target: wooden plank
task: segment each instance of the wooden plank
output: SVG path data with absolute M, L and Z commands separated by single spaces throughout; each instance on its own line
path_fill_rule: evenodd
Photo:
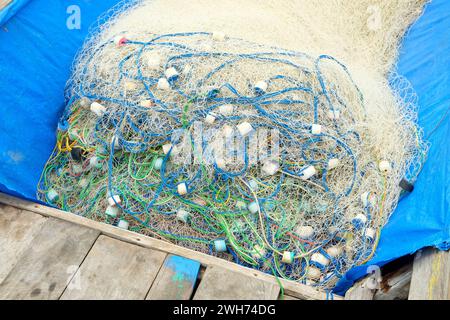
M 345 300 L 373 300 L 374 295 L 376 290 L 369 288 L 368 283 L 370 281 L 369 278 L 365 278 L 357 283 L 351 288 L 349 289 L 345 295 Z
M 383 276 L 380 289 L 375 292 L 374 300 L 408 300 L 409 289 L 412 275 L 412 264 L 409 264 L 396 271 Z
M 196 261 L 173 255 L 169 255 L 164 262 L 163 266 L 159 272 L 146 298 L 148 300 L 189 300 L 193 292 L 200 268 L 200 263 Z
M 147 293 L 164 261 L 166 254 L 162 252 L 149 249 L 134 245 L 104 236 L 100 236 L 94 245 L 83 263 L 73 278 L 71 282 L 61 297 L 62 300 L 85 299 L 139 299 L 144 300 Z
M 23 211 L 13 207 L 0 204 L 0 284 L 3 281 L 11 270 L 16 264 L 19 258 L 28 247 L 35 236 L 40 229 L 47 218 L 31 212 Z
M 8 6 L 12 1 L 13 0 L 0 0 L 0 11 Z
M 450 299 L 450 252 L 443 251 L 433 248 L 428 248 L 418 252 L 415 257 L 413 265 L 413 270 L 409 294 L 409 300 L 446 300 Z
M 293 300 L 296 301 L 301 299 L 298 299 L 298 298 L 287 295 L 284 295 L 283 297 L 278 300 L 289 301 Z
M 278 285 L 278 281 L 272 276 L 259 271 L 241 266 L 216 257 L 189 249 L 181 247 L 171 243 L 126 230 L 120 229 L 110 225 L 95 221 L 60 210 L 35 203 L 0 193 L 0 202 L 23 209 L 35 212 L 45 216 L 52 217 L 64 220 L 80 225 L 97 230 L 106 235 L 127 242 L 185 257 L 190 259 L 199 261 L 203 265 L 208 266 L 217 266 L 258 279 L 261 279 L 273 284 Z M 327 294 L 322 290 L 287 280 L 279 279 L 283 286 L 286 294 L 302 299 L 321 300 L 326 300 Z M 341 300 L 344 298 L 338 295 L 333 295 L 333 300 Z
M 34 238 L 32 243 L 22 255 L 8 275 L 0 286 L 0 299 L 58 299 L 69 281 L 93 244 L 98 236 L 99 232 L 91 229 L 63 221 L 51 218 L 46 221 L 39 232 Z
M 205 273 L 194 296 L 194 300 L 244 300 L 248 299 L 259 300 L 277 300 L 280 290 L 280 288 L 274 284 L 257 279 L 216 266 L 212 266 L 207 268 Z

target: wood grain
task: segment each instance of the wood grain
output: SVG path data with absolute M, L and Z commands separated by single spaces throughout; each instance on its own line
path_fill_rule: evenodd
M 369 281 L 368 277 L 358 282 L 351 288 L 346 292 L 345 296 L 345 300 L 373 300 L 374 294 L 375 294 L 375 290 L 374 289 L 370 289 L 367 284 Z
M 105 236 L 100 236 L 94 245 L 83 263 L 75 275 L 61 298 L 62 300 L 85 299 L 137 299 L 144 300 L 148 291 L 154 280 L 164 261 L 166 254 L 162 252 L 149 249 L 127 243 Z
M 434 248 L 428 248 L 418 252 L 415 257 L 413 265 L 413 269 L 409 294 L 409 300 L 450 300 L 450 252 L 440 251 Z
M 94 230 L 64 221 L 50 218 L 43 225 L 40 231 L 37 233 L 29 247 L 26 249 L 8 275 L 0 285 L 0 299 L 58 299 L 68 283 L 90 249 L 98 236 L 99 232 Z
M 47 218 L 32 212 L 24 211 L 13 207 L 0 204 L 0 284 L 5 279 L 8 274 L 15 265 L 22 254 L 27 249 L 37 233 L 41 228 Z
M 207 268 L 205 273 L 194 296 L 194 300 L 244 300 L 248 299 L 261 300 L 274 300 L 278 299 L 280 288 L 274 284 L 247 276 L 239 273 L 233 272 L 223 268 L 215 266 L 212 266 Z
M 0 193 L 0 203 L 4 203 L 19 208 L 35 212 L 45 216 L 57 218 L 100 231 L 103 234 L 117 239 L 131 243 L 185 257 L 190 259 L 199 261 L 203 265 L 208 266 L 219 266 L 231 271 L 262 280 L 278 286 L 278 281 L 272 276 L 256 270 L 248 268 L 199 252 L 178 246 L 171 243 L 126 230 L 120 229 L 110 225 L 98 222 L 60 210 L 35 203 Z M 327 294 L 322 290 L 287 280 L 279 279 L 283 286 L 286 294 L 302 299 L 323 300 L 327 299 Z M 341 300 L 344 298 L 338 295 L 333 295 L 333 300 Z
M 408 298 L 409 291 L 412 274 L 412 264 L 408 264 L 392 273 L 388 274 L 383 277 L 380 289 L 375 292 L 374 300 L 407 300 Z

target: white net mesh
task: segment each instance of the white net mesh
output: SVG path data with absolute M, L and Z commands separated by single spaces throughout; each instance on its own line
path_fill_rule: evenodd
M 68 211 L 164 239 L 289 279 L 322 287 L 331 287 L 347 270 L 368 260 L 374 253 L 381 229 L 394 209 L 401 193 L 400 183 L 414 180 L 423 163 L 427 147 L 416 124 L 415 95 L 407 81 L 391 74 L 389 83 L 385 78 L 395 58 L 397 41 L 414 17 L 418 15 L 423 1 L 377 1 L 384 36 L 364 30 L 362 15 L 370 8 L 364 0 L 356 4 L 338 1 L 326 5 L 312 1 L 288 1 L 278 9 L 275 4 L 252 1 L 237 5 L 235 1 L 210 2 L 197 0 L 189 3 L 190 10 L 204 14 L 192 15 L 177 7 L 182 1 L 142 1 L 135 6 L 123 7 L 115 17 L 102 25 L 86 44 L 77 59 L 67 92 L 69 101 L 58 132 L 58 144 L 43 173 L 38 194 L 41 199 Z M 353 11 L 346 23 L 335 17 Z M 298 19 L 294 32 L 289 33 L 294 16 Z M 361 51 L 348 52 L 351 47 Z

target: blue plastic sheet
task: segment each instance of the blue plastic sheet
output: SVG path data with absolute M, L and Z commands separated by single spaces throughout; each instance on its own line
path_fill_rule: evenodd
M 0 28 L 0 190 L 30 199 L 35 199 L 36 187 L 42 170 L 56 142 L 56 126 L 64 106 L 64 86 L 70 75 L 70 69 L 74 58 L 89 31 L 89 27 L 106 11 L 120 1 L 116 0 L 73 0 L 69 1 L 53 0 L 32 0 Z M 78 24 L 73 22 L 74 6 L 78 6 L 80 13 L 80 29 L 71 29 Z
M 69 76 L 71 64 L 87 33 L 89 25 L 95 21 L 101 13 L 116 4 L 119 0 L 92 1 L 88 0 L 72 0 L 69 5 L 79 5 L 81 12 L 81 29 L 70 30 L 66 26 L 69 2 L 57 0 L 32 0 L 0 29 L 0 190 L 15 195 L 34 200 L 40 174 L 54 146 L 57 123 L 64 106 L 64 86 Z M 429 139 L 432 144 L 428 159 L 416 184 L 414 192 L 402 200 L 389 222 L 382 231 L 380 243 L 374 258 L 368 265 L 375 264 L 381 265 L 401 256 L 412 253 L 426 246 L 434 246 L 444 249 L 450 248 L 450 116 L 440 121 L 450 106 L 450 0 L 435 0 L 427 6 L 424 14 L 412 28 L 404 40 L 398 65 L 398 72 L 410 80 L 418 94 L 420 108 L 419 121 Z M 339 283 L 335 291 L 341 294 L 357 279 L 365 274 L 367 267 L 359 267 L 350 271 Z

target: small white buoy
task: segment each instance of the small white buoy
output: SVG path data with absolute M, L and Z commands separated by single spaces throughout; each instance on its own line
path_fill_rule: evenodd
M 317 172 L 314 166 L 308 166 L 302 173 L 301 179 L 306 180 L 307 180 L 314 176 Z
M 97 156 L 94 156 L 90 158 L 89 162 L 89 166 L 91 169 L 94 168 L 101 168 L 102 166 L 102 164 Z
M 311 131 L 311 132 L 313 135 L 317 135 L 321 134 L 322 130 L 322 126 L 319 124 L 312 124 Z
M 390 165 L 389 161 L 383 160 L 379 162 L 379 170 L 384 173 L 390 173 L 392 169 L 391 164 Z
M 365 237 L 370 240 L 374 240 L 376 236 L 376 230 L 373 228 L 367 228 L 365 231 Z
M 161 90 L 168 91 L 166 90 L 170 90 L 171 86 L 170 88 L 170 83 L 168 82 L 166 78 L 160 78 L 158 81 L 157 88 Z
M 343 250 L 341 246 L 339 246 L 335 245 L 337 246 L 332 246 L 326 249 L 327 254 L 331 257 L 335 258 L 339 256 L 343 253 Z
M 295 232 L 299 237 L 303 239 L 307 239 L 311 238 L 314 234 L 314 228 L 310 226 L 298 226 L 295 231 Z
M 224 104 L 226 105 L 222 105 L 218 108 L 220 113 L 225 116 L 229 116 L 233 114 L 234 110 L 234 106 L 231 104 Z
M 157 158 L 155 161 L 154 165 L 154 169 L 159 170 L 160 170 L 163 164 L 164 159 L 162 158 Z
M 226 163 L 224 159 L 222 158 L 218 158 L 216 159 L 215 160 L 216 166 L 220 169 L 225 170 L 226 168 Z
M 118 136 L 117 135 L 113 135 L 115 136 L 112 136 L 111 141 L 111 146 L 112 144 L 115 151 L 122 149 L 121 148 L 119 141 L 120 141 Z
M 227 248 L 226 250 L 226 244 L 224 240 L 216 240 L 215 239 L 214 244 L 215 251 L 220 252 L 226 252 Z
M 265 162 L 261 169 L 264 174 L 267 175 L 271 176 L 276 174 L 279 171 L 280 167 L 278 162 L 271 160 Z
M 340 117 L 340 111 L 338 110 L 328 110 L 327 114 L 328 118 L 332 119 L 333 120 L 338 120 Z
M 317 252 L 311 255 L 311 261 L 319 264 L 325 267 L 326 266 L 330 263 L 329 259 L 324 256 L 323 254 Z
M 155 53 L 148 55 L 148 57 L 146 61 L 148 68 L 152 70 L 158 70 L 162 65 L 162 59 L 160 55 Z
M 250 187 L 253 191 L 257 191 L 259 188 L 258 182 L 256 180 L 252 179 L 252 180 L 248 182 L 250 183 L 248 183 Z
M 178 221 L 180 221 L 187 224 L 190 213 L 182 209 L 181 209 L 177 211 L 177 215 L 176 216 Z
M 254 201 L 250 203 L 247 208 L 248 208 L 249 211 L 253 214 L 258 213 L 259 211 L 259 204 L 256 202 Z
M 133 91 L 137 89 L 138 89 L 138 84 L 136 82 L 132 81 L 126 81 L 124 84 L 124 86 L 125 90 L 129 91 Z
M 140 102 L 139 105 L 140 106 L 142 107 L 149 108 L 153 106 L 154 106 L 154 104 L 152 100 L 144 100 Z
M 306 274 L 307 278 L 314 280 L 320 279 L 321 275 L 321 271 L 317 268 L 315 267 L 311 267 L 311 266 L 307 269 L 307 273 Z
M 181 183 L 177 185 L 177 191 L 179 195 L 185 195 L 189 192 L 187 192 L 187 187 L 186 183 Z
M 163 152 L 166 156 L 170 151 L 171 150 L 173 145 L 170 143 L 166 144 L 165 144 L 162 146 Z
M 361 213 L 357 214 L 352 220 L 352 222 L 359 225 L 360 224 L 365 224 L 367 222 L 367 218 L 366 215 L 365 215 Z
M 294 258 L 294 253 L 289 251 L 284 251 L 282 257 L 282 262 L 287 264 L 291 264 L 293 262 Z
M 116 206 L 116 202 L 118 204 L 121 204 L 121 199 L 119 195 L 113 195 L 108 198 L 108 202 L 109 206 Z
M 113 218 L 117 217 L 120 213 L 120 208 L 116 206 L 108 206 L 105 211 L 105 214 Z
M 243 122 L 238 125 L 237 124 L 237 128 L 241 135 L 245 137 L 246 136 L 251 132 L 253 131 L 253 128 L 250 123 L 246 122 Z
M 206 117 L 205 118 L 205 123 L 210 124 L 208 125 L 212 125 L 215 122 L 216 118 L 215 114 L 213 113 L 208 113 Z
M 166 79 L 169 81 L 176 80 L 178 78 L 179 74 L 177 70 L 173 67 L 172 67 L 168 69 L 164 72 Z
M 122 229 L 128 230 L 129 226 L 129 225 L 128 221 L 120 219 L 117 225 L 117 226 Z
M 101 117 L 105 112 L 106 114 L 106 108 L 104 106 L 97 102 L 93 102 L 90 107 L 90 110 L 99 117 Z
M 339 159 L 335 158 L 333 158 L 329 160 L 327 166 L 327 170 L 331 170 L 334 169 L 338 167 L 340 163 Z
M 213 40 L 218 41 L 224 41 L 226 39 L 226 35 L 225 33 L 220 31 L 217 31 L 212 34 L 212 36 Z
M 51 203 L 52 202 L 57 201 L 59 197 L 59 194 L 55 191 L 57 190 L 51 189 L 47 191 L 47 197 Z
M 234 129 L 229 125 L 225 124 L 222 129 L 223 135 L 226 139 L 227 138 L 231 137 L 234 131 Z
M 259 94 L 263 94 L 267 92 L 268 87 L 268 83 L 264 81 L 260 81 L 256 83 L 254 87 L 256 93 Z
M 81 107 L 86 108 L 89 106 L 90 106 L 91 102 L 90 101 L 87 97 L 82 97 L 79 101 Z
M 262 259 L 266 254 L 267 253 L 264 247 L 258 246 L 260 245 L 255 245 L 251 255 L 258 259 Z

